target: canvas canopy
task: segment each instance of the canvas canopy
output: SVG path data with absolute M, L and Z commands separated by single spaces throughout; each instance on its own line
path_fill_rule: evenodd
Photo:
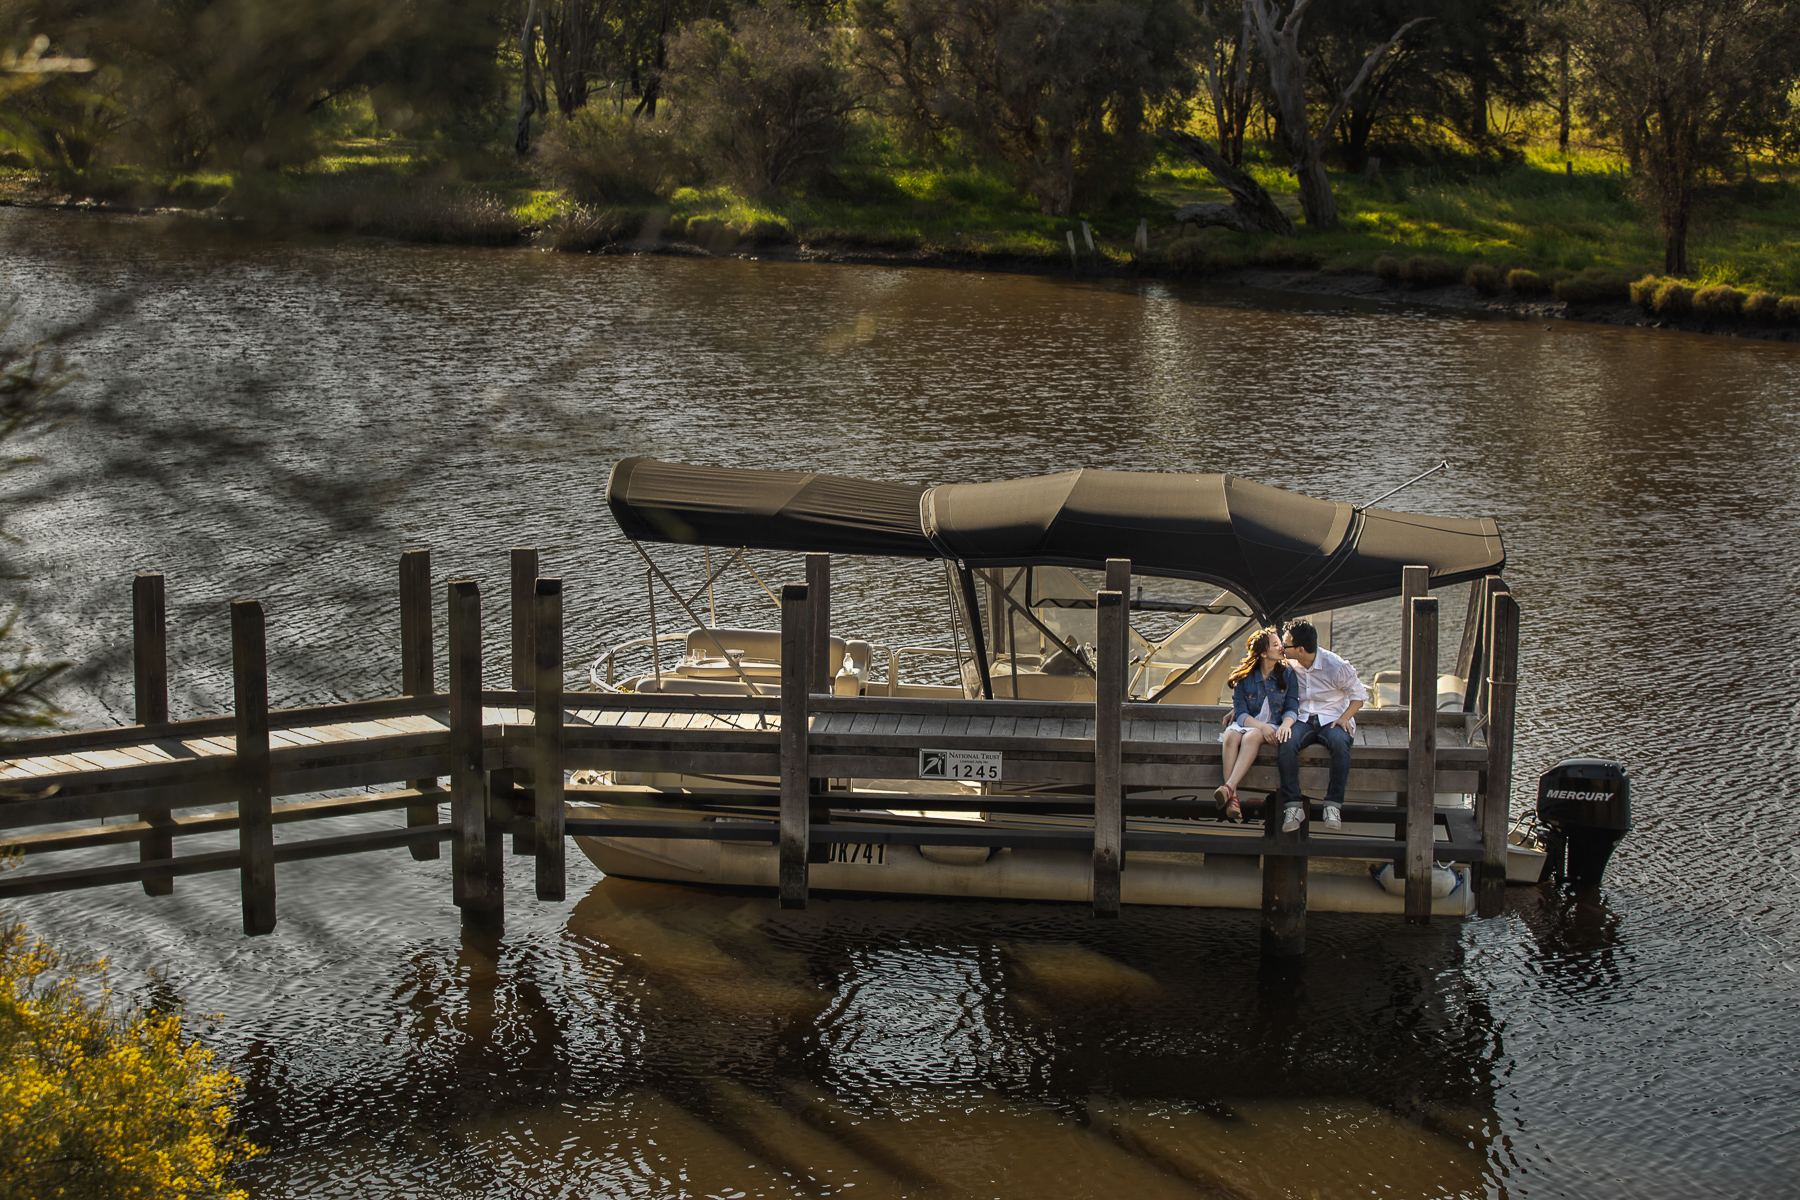
M 641 541 L 806 552 L 954 559 L 974 568 L 1047 564 L 1102 570 L 1108 558 L 1129 558 L 1134 573 L 1214 583 L 1244 598 L 1264 621 L 1398 594 L 1404 565 L 1426 565 L 1434 588 L 1501 570 L 1505 550 L 1493 520 L 1427 517 L 1313 499 L 1228 474 L 1199 475 L 1079 470 L 1009 481 L 934 486 L 875 482 L 819 473 L 706 467 L 629 457 L 615 465 L 608 486 L 608 504 L 626 536 Z

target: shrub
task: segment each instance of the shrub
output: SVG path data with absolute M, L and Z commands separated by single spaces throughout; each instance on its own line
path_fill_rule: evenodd
M 1507 273 L 1505 279 L 1507 287 L 1519 295 L 1541 295 L 1547 293 L 1553 285 L 1537 272 L 1529 269 L 1513 269 Z
M 383 181 L 353 180 L 326 184 L 293 193 L 268 193 L 240 187 L 225 203 L 231 212 L 257 220 L 271 220 L 322 233 L 347 233 L 387 237 L 411 242 L 498 245 L 515 243 L 523 233 L 524 223 L 511 207 L 494 195 L 440 186 L 398 186 Z
M 1657 276 L 1651 274 L 1644 276 L 1631 284 L 1629 290 L 1630 301 L 1646 312 L 1652 311 L 1656 294 L 1661 282 Z
M 1653 310 L 1658 316 L 1685 316 L 1691 314 L 1694 290 L 1678 280 L 1669 279 L 1662 282 L 1657 289 L 1653 303 Z
M 1444 286 L 1457 281 L 1459 274 L 1453 265 L 1439 257 L 1414 255 L 1405 260 L 1400 266 L 1400 278 L 1415 288 L 1423 289 Z
M 612 112 L 606 105 L 590 105 L 548 129 L 538 143 L 538 158 L 547 176 L 584 205 L 646 203 L 664 197 L 694 171 L 673 127 Z
M 822 168 L 843 146 L 849 133 L 849 115 L 856 106 L 844 69 L 828 53 L 823 37 L 808 28 L 785 3 L 761 8 L 746 6 L 735 11 L 732 28 L 710 18 L 690 24 L 675 44 L 671 58 L 671 87 L 680 121 L 693 134 L 698 152 L 709 173 L 726 179 L 751 195 L 767 196 Z
M 1714 285 L 1699 289 L 1693 295 L 1691 303 L 1695 315 L 1707 321 L 1734 320 L 1740 316 L 1745 296 L 1743 292 L 1725 285 Z
M 1780 321 L 1787 324 L 1800 324 L 1800 296 L 1783 296 L 1777 304 L 1777 315 Z
M 232 1074 L 214 1067 L 211 1051 L 183 1037 L 180 1015 L 118 1009 L 100 977 L 104 963 L 74 963 L 12 922 L 0 923 L 0 1198 L 134 1196 L 245 1197 L 226 1177 L 235 1163 L 258 1152 L 230 1131 L 230 1105 L 242 1086 Z M 99 999 L 89 999 L 84 983 L 100 982 Z
M 1750 294 L 1745 298 L 1742 309 L 1742 314 L 1746 319 L 1766 323 L 1774 323 L 1779 317 L 1778 308 L 1779 302 L 1775 294 L 1759 290 Z
M 1376 258 L 1373 264 L 1373 272 L 1377 277 L 1390 284 L 1399 283 L 1401 275 L 1401 267 L 1399 261 L 1391 255 L 1383 255 Z
M 1558 299 L 1570 304 L 1591 304 L 1623 301 L 1630 298 L 1632 285 L 1626 277 L 1591 268 L 1580 274 L 1556 281 L 1553 291 Z
M 1316 269 L 1324 259 L 1322 254 L 1291 239 L 1283 238 L 1269 242 L 1258 249 L 1255 255 L 1255 262 L 1262 266 Z
M 1486 264 L 1476 264 L 1469 267 L 1464 277 L 1464 283 L 1483 295 L 1494 295 L 1504 286 L 1503 279 L 1497 268 Z
M 545 232 L 552 246 L 558 251 L 584 253 L 633 235 L 638 223 L 615 209 L 601 209 L 580 206 L 557 213 L 546 225 Z

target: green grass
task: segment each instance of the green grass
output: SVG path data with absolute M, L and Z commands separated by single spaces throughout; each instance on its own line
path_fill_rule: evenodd
M 396 226 L 427 228 L 416 212 L 434 197 L 446 205 L 505 205 L 526 235 L 538 230 L 554 244 L 587 247 L 591 238 L 560 236 L 574 223 L 593 229 L 653 228 L 709 246 L 781 242 L 1012 259 L 1062 260 L 1070 231 L 1089 221 L 1107 260 L 1129 262 L 1140 218 L 1150 224 L 1149 268 L 1202 273 L 1265 265 L 1368 274 L 1382 257 L 1442 259 L 1460 276 L 1471 265 L 1535 272 L 1551 283 L 1578 275 L 1636 278 L 1661 271 L 1662 247 L 1654 221 L 1636 206 L 1623 162 L 1603 150 L 1577 145 L 1565 156 L 1551 139 L 1527 142 L 1509 166 L 1445 155 L 1437 165 L 1393 167 L 1371 182 L 1352 175 L 1333 175 L 1341 227 L 1287 238 L 1173 228 L 1173 209 L 1187 202 L 1230 198 L 1197 163 L 1167 148 L 1115 203 L 1068 218 L 1047 217 L 996 167 L 956 156 L 934 159 L 909 151 L 872 123 L 865 123 L 829 179 L 794 194 L 757 200 L 724 187 L 681 188 L 659 205 L 597 211 L 578 204 L 504 149 L 402 137 L 376 129 L 372 116 L 351 105 L 318 127 L 319 155 L 305 166 L 238 177 L 224 172 L 172 174 L 122 167 L 54 181 L 58 187 L 107 199 L 207 207 L 223 198 L 229 211 L 270 209 L 304 225 L 309 195 L 325 210 L 341 207 L 331 190 L 350 186 L 405 195 L 412 217 Z M 1692 283 L 1800 295 L 1800 189 L 1788 164 L 1762 161 L 1749 178 L 1709 188 L 1689 242 Z M 1300 223 L 1294 180 L 1270 146 L 1246 146 L 1247 168 Z M 0 179 L 0 192 L 20 193 L 28 176 L 17 172 Z M 484 216 L 482 241 L 499 236 Z M 342 227 L 335 215 L 319 227 Z M 449 236 L 440 222 L 432 240 Z

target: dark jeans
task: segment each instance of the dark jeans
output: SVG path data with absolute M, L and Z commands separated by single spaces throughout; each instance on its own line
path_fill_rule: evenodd
M 1326 745 L 1330 753 L 1330 770 L 1325 804 L 1342 805 L 1351 759 L 1352 736 L 1346 729 L 1334 724 L 1321 726 L 1316 716 L 1293 726 L 1288 741 L 1279 745 L 1277 756 L 1280 775 L 1280 799 L 1284 805 L 1297 805 L 1303 803 L 1299 782 L 1299 753 L 1316 742 Z

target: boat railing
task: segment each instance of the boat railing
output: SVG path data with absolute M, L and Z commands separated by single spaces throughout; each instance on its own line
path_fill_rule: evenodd
M 616 668 L 620 656 L 626 652 L 655 645 L 656 649 L 646 656 L 651 659 L 648 669 L 653 673 L 660 664 L 660 648 L 663 643 L 679 643 L 685 648 L 687 637 L 686 633 L 663 633 L 654 637 L 644 636 L 632 639 L 609 648 L 591 663 L 588 674 L 590 692 L 617 692 L 621 690 L 616 685 Z

